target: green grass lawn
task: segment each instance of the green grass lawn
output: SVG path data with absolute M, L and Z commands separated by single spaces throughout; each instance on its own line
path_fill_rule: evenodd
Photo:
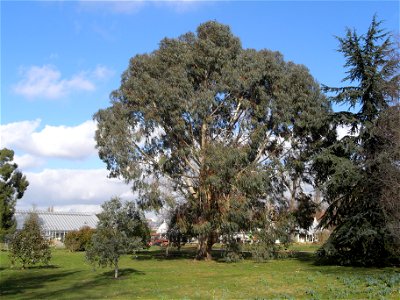
M 290 250 L 295 251 L 314 252 L 322 246 L 320 244 L 310 243 L 293 243 L 287 248 Z
M 113 279 L 113 269 L 94 269 L 84 262 L 84 253 L 71 253 L 65 250 L 54 250 L 50 267 L 33 267 L 25 270 L 11 269 L 7 251 L 0 251 L 0 299 L 103 299 L 107 298 L 120 299 L 246 299 L 300 299 L 352 299 L 356 298 L 369 299 L 400 299 L 400 270 L 396 268 L 373 269 L 332 266 L 317 266 L 313 264 L 312 254 L 302 253 L 296 258 L 271 261 L 266 263 L 256 263 L 250 260 L 244 260 L 238 263 L 226 263 L 215 261 L 204 262 L 195 261 L 190 257 L 192 253 L 186 249 L 183 255 L 165 259 L 162 252 L 153 247 L 152 251 L 142 252 L 135 258 L 124 256 L 121 260 L 121 276 L 118 280 Z

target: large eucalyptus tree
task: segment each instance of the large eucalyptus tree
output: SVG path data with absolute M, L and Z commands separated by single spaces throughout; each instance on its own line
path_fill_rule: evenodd
M 111 176 L 119 176 L 132 183 L 134 190 L 138 192 L 140 204 L 146 208 L 160 208 L 174 198 L 176 209 L 176 222 L 182 232 L 189 232 L 197 236 L 200 242 L 198 258 L 210 258 L 212 247 L 219 235 L 262 226 L 270 215 L 274 203 L 283 199 L 285 187 L 281 179 L 289 156 L 299 155 L 300 151 L 290 151 L 290 143 L 296 139 L 303 142 L 303 155 L 310 145 L 318 143 L 321 136 L 321 121 L 329 108 L 317 84 L 304 66 L 285 61 L 280 53 L 266 50 L 243 49 L 239 38 L 235 37 L 227 26 L 211 21 L 200 25 L 195 33 L 187 33 L 177 38 L 164 38 L 155 52 L 132 57 L 127 70 L 123 73 L 120 87 L 111 94 L 111 107 L 97 111 L 94 117 L 98 124 L 96 135 L 97 146 L 101 159 L 106 162 Z M 307 166 L 304 162 L 297 172 L 303 172 Z

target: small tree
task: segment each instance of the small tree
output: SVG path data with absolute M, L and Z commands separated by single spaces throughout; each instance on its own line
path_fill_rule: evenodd
M 120 199 L 116 197 L 107 202 L 102 205 L 103 212 L 99 214 L 99 222 L 96 232 L 92 237 L 91 243 L 86 253 L 86 258 L 90 263 L 101 267 L 114 266 L 115 274 L 114 278 L 118 278 L 119 266 L 119 259 L 122 254 L 131 253 L 138 249 L 144 247 L 149 240 L 149 230 L 145 221 L 143 213 L 137 210 L 133 202 L 129 202 L 122 203 Z
M 11 240 L 10 247 L 10 256 L 13 266 L 17 260 L 22 264 L 23 269 L 28 265 L 32 265 L 36 264 L 40 262 L 47 265 L 51 258 L 51 253 L 49 243 L 42 235 L 40 220 L 36 213 L 31 213 L 27 218 L 23 226 L 22 230 L 16 232 L 13 236 Z

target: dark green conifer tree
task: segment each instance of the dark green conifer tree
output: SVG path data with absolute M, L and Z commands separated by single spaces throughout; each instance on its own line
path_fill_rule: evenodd
M 11 234 L 15 230 L 16 224 L 14 217 L 16 201 L 22 197 L 29 184 L 24 175 L 19 171 L 16 163 L 13 163 L 14 156 L 14 152 L 9 149 L 5 148 L 0 150 L 0 241 L 3 240 L 6 234 Z
M 337 103 L 348 103 L 352 109 L 359 109 L 359 112 L 340 112 L 333 115 L 332 122 L 335 127 L 341 125 L 349 128 L 349 135 L 325 149 L 315 161 L 315 168 L 319 170 L 320 178 L 324 182 L 325 198 L 329 205 L 320 225 L 327 227 L 331 225 L 334 229 L 328 241 L 319 251 L 321 258 L 341 264 L 363 265 L 367 266 L 384 264 L 393 258 L 393 235 L 388 226 L 389 222 L 388 212 L 382 202 L 382 196 L 385 191 L 385 186 L 376 178 L 382 175 L 382 162 L 378 159 L 381 153 L 383 139 L 379 139 L 376 133 L 376 128 L 381 114 L 388 110 L 391 103 L 398 101 L 399 73 L 399 61 L 389 33 L 381 29 L 381 23 L 374 17 L 366 34 L 359 36 L 355 30 L 348 29 L 345 38 L 338 38 L 340 45 L 339 51 L 343 53 L 346 60 L 347 76 L 342 80 L 349 84 L 341 88 L 324 87 L 325 91 L 334 95 L 330 98 Z M 399 169 L 398 163 L 392 157 L 391 166 L 394 173 L 398 174 Z M 394 201 L 400 201 L 398 196 Z

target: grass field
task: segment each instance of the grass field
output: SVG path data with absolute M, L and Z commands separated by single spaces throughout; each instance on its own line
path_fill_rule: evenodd
M 65 250 L 54 250 L 50 267 L 34 267 L 24 270 L 10 268 L 10 264 L 6 251 L 0 251 L 0 299 L 103 299 L 107 298 L 120 299 L 271 299 L 390 299 L 400 299 L 400 270 L 396 268 L 372 269 L 314 265 L 312 253 L 302 253 L 295 258 L 271 261 L 266 263 L 259 263 L 249 260 L 229 264 L 217 261 L 203 262 L 194 261 L 187 250 L 182 255 L 164 259 L 162 251 L 154 248 L 150 251 L 140 253 L 136 258 L 125 256 L 121 259 L 121 277 L 115 281 L 112 269 L 94 269 L 84 262 L 84 253 L 71 253 Z

